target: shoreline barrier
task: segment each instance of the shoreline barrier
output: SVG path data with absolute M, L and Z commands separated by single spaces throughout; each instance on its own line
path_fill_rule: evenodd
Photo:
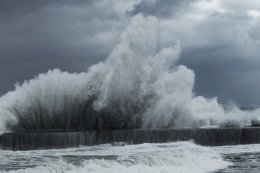
M 0 136 L 0 148 L 6 150 L 25 150 L 48 149 L 56 149 L 69 148 L 83 146 L 88 146 L 119 142 L 124 142 L 128 144 L 156 143 L 160 143 L 182 141 L 193 140 L 197 144 L 205 146 L 237 145 L 248 144 L 253 144 L 260 143 L 260 127 L 245 127 L 243 128 L 200 128 L 196 129 L 188 128 L 164 129 L 144 129 L 126 130 L 104 131 L 52 131 L 22 132 L 17 132 L 5 133 Z

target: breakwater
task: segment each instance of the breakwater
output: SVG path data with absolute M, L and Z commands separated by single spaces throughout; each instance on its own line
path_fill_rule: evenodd
M 160 143 L 180 141 L 193 140 L 197 144 L 208 146 L 231 145 L 247 144 L 260 143 L 260 127 L 250 127 L 246 128 L 211 128 L 189 129 L 184 128 L 182 129 L 175 129 L 133 130 L 107 131 L 77 131 L 63 132 L 59 131 L 43 132 L 21 132 L 5 133 L 0 136 L 0 145 L 1 149 L 10 150 L 23 150 L 46 149 L 54 149 L 76 147 L 83 146 L 87 146 L 110 143 L 117 142 L 124 142 L 128 144 L 155 143 Z

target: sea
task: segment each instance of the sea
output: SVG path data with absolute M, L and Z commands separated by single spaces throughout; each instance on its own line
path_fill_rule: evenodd
M 91 146 L 83 146 L 78 148 L 45 150 L 15 151 L 0 150 L 0 173 L 239 173 L 256 173 L 260 172 L 260 144 L 225 146 L 210 147 L 197 145 L 190 141 L 181 142 L 163 143 L 157 144 L 149 143 L 137 145 L 114 146 L 110 144 Z

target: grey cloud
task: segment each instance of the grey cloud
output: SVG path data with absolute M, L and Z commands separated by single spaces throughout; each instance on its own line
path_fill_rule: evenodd
M 223 103 L 233 102 L 238 105 L 248 106 L 257 105 L 260 101 L 260 93 L 258 92 L 260 84 L 260 74 L 259 72 L 260 60 L 256 59 L 252 59 L 248 60 L 241 55 L 232 47 L 216 47 L 212 48 L 203 48 L 191 50 L 184 51 L 180 63 L 187 65 L 189 68 L 193 69 L 196 75 L 195 88 L 196 94 L 201 95 L 208 97 L 218 97 L 219 101 Z
M 22 17 L 24 15 L 33 14 L 39 10 L 47 7 L 54 6 L 58 7 L 65 6 L 79 6 L 89 4 L 91 4 L 92 0 L 85 0 L 87 1 L 81 0 L 43 0 L 39 1 L 31 0 L 25 0 L 21 1 L 17 0 L 1 0 L 0 3 L 0 22 L 3 21 L 8 20 L 12 20 L 13 17 L 16 18 Z
M 77 6 L 86 4 L 91 3 L 93 3 L 93 0 L 46 0 L 42 1 L 28 0 L 18 1 L 20 0 L 1 0 L 0 3 L 0 8 L 1 12 L 12 11 L 12 12 L 17 11 L 24 11 L 22 12 L 30 11 L 34 11 L 40 8 L 42 8 L 46 6 L 55 5 L 61 6 L 68 5 L 77 5 Z
M 155 0 L 153 1 L 145 0 L 147 1 L 143 1 L 135 6 L 133 9 L 134 10 L 129 11 L 129 14 L 134 15 L 141 13 L 141 14 L 145 15 L 149 15 L 166 18 L 171 17 L 172 15 L 184 10 L 184 9 L 188 7 L 190 2 L 195 1 L 193 0 L 164 0 L 163 2 L 159 0 Z
M 127 22 L 117 11 L 113 10 L 113 4 L 108 5 L 107 1 L 101 1 L 97 2 L 91 1 L 38 1 L 28 0 L 22 1 L 16 0 L 6 1 L 4 0 L 0 2 L 0 55 L 0 84 L 1 82 L 0 95 L 1 95 L 13 88 L 16 81 L 21 82 L 26 79 L 29 79 L 38 74 L 45 72 L 49 69 L 59 68 L 66 71 L 75 72 L 79 72 L 86 71 L 89 66 L 105 58 L 113 47 L 121 31 Z M 105 7 L 109 9 L 104 11 Z

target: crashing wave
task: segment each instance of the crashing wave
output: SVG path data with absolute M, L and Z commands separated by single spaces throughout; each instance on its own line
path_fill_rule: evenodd
M 181 46 L 178 42 L 165 48 L 160 49 L 160 25 L 156 18 L 137 15 L 132 20 L 128 27 L 122 33 L 118 43 L 112 51 L 106 60 L 90 67 L 88 71 L 84 73 L 74 73 L 62 72 L 58 69 L 50 70 L 45 74 L 41 74 L 33 79 L 26 81 L 21 85 L 17 85 L 14 91 L 8 93 L 0 98 L 0 131 L 13 130 L 92 130 L 119 129 L 148 128 L 196 127 L 207 126 L 250 126 L 254 122 L 259 122 L 259 109 L 249 112 L 243 112 L 234 106 L 227 111 L 217 102 L 217 98 L 208 99 L 201 96 L 196 96 L 193 92 L 195 77 L 194 72 L 190 69 L 183 65 L 178 64 L 181 52 Z

